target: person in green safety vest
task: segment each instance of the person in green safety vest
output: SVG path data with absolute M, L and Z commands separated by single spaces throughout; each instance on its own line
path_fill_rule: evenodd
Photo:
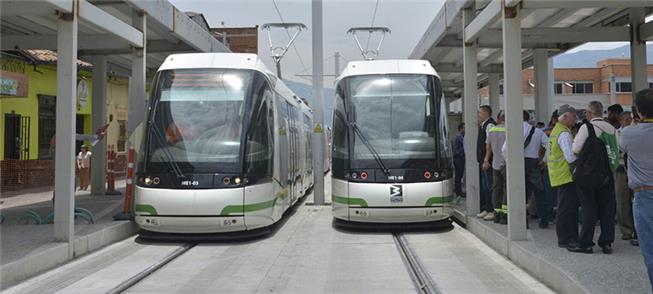
M 483 219 L 487 221 L 493 220 L 498 223 L 507 224 L 507 219 L 506 212 L 502 207 L 507 204 L 506 193 L 506 175 L 505 160 L 503 155 L 501 149 L 505 141 L 506 134 L 505 133 L 506 129 L 504 123 L 505 115 L 501 110 L 497 116 L 497 125 L 490 128 L 489 129 L 486 141 L 486 152 L 482 168 L 486 172 L 491 170 L 493 179 L 491 191 L 492 191 L 492 204 L 495 210 L 487 214 Z
M 572 150 L 573 139 L 570 128 L 574 126 L 577 118 L 575 109 L 567 104 L 564 104 L 558 110 L 558 121 L 551 132 L 548 142 L 546 157 L 551 186 L 555 189 L 558 195 L 558 207 L 556 217 L 556 232 L 558 240 L 558 247 L 565 248 L 577 246 L 578 236 L 578 226 L 579 192 L 577 186 L 574 182 L 572 173 L 573 169 L 573 165 L 577 158 L 574 154 Z

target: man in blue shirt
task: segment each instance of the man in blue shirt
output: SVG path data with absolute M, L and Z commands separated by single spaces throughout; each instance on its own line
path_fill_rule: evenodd
M 454 159 L 455 176 L 454 181 L 454 192 L 456 196 L 461 197 L 465 196 L 462 190 L 462 179 L 464 174 L 465 160 L 464 140 L 465 130 L 465 124 L 461 123 L 458 127 L 458 132 L 454 141 L 453 147 Z
M 646 89 L 637 93 L 635 104 L 640 116 L 642 119 L 639 124 L 630 126 L 622 129 L 619 144 L 622 151 L 628 154 L 627 169 L 628 182 L 629 188 L 633 190 L 635 194 L 635 198 L 633 204 L 633 213 L 635 222 L 635 226 L 639 239 L 640 248 L 648 271 L 649 281 L 653 286 L 653 152 L 651 148 L 653 145 L 653 89 Z

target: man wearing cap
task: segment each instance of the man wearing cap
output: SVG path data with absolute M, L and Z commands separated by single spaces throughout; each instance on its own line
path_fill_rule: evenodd
M 615 210 L 616 204 L 614 183 L 614 179 L 610 176 L 610 181 L 602 185 L 598 182 L 590 188 L 586 187 L 580 187 L 580 197 L 582 224 L 579 240 L 579 246 L 574 248 L 568 248 L 571 252 L 592 253 L 594 233 L 597 219 L 600 220 L 601 232 L 598 243 L 604 253 L 609 254 L 613 251 L 611 244 L 614 242 L 615 228 Z M 596 136 L 605 144 L 607 151 L 607 159 L 610 164 L 610 170 L 613 175 L 616 170 L 619 162 L 618 148 L 616 141 L 616 129 L 609 123 L 603 119 L 603 106 L 601 102 L 597 101 L 592 101 L 588 105 L 585 111 L 586 116 L 590 123 Z M 580 127 L 572 145 L 572 151 L 576 154 L 580 154 L 584 147 L 585 143 L 590 135 L 588 128 L 588 124 L 584 123 Z
M 572 165 L 577 159 L 572 150 L 573 139 L 570 128 L 575 125 L 576 119 L 576 110 L 567 104 L 564 104 L 558 110 L 558 119 L 552 131 L 548 141 L 546 156 L 550 181 L 551 185 L 556 191 L 558 195 L 558 206 L 556 218 L 556 232 L 558 240 L 558 246 L 562 248 L 567 248 L 571 246 L 577 246 L 578 236 L 578 214 L 579 202 L 577 186 L 574 182 L 572 173 L 573 169 Z

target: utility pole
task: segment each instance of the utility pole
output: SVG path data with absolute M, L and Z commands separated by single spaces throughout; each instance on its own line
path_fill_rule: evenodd
M 312 54 L 313 64 L 312 68 L 314 101 L 313 106 L 313 116 L 315 125 L 313 131 L 313 161 L 314 187 L 313 191 L 314 199 L 314 205 L 325 205 L 324 192 L 324 180 L 325 142 L 323 134 L 324 129 L 323 108 L 323 29 L 322 0 L 312 0 Z

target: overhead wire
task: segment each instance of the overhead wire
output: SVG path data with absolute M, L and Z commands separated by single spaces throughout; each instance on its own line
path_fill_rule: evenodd
M 307 68 L 294 42 L 293 42 L 292 46 L 296 55 L 297 55 L 300 62 L 305 72 Z M 286 23 L 277 4 L 275 0 L 272 0 L 275 9 L 282 23 Z M 284 28 L 290 40 L 292 37 L 287 28 Z
M 379 4 L 379 0 L 376 0 L 376 2 L 372 18 L 370 27 L 374 27 L 375 20 L 377 13 Z M 365 48 L 365 51 L 367 51 L 369 47 L 370 39 L 371 41 L 372 32 L 369 32 Z

